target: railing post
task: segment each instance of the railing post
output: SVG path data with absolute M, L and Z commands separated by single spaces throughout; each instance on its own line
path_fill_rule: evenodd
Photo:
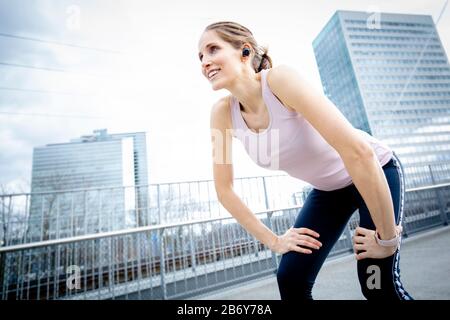
M 344 231 L 345 237 L 346 235 L 348 250 L 351 252 L 353 252 L 353 243 L 351 234 L 350 225 L 348 222 L 347 224 Z
M 189 242 L 191 254 L 192 268 L 192 269 L 195 274 L 196 270 L 196 252 L 193 237 L 193 228 L 191 224 L 188 229 L 189 231 Z
M 271 256 L 273 265 L 275 268 L 276 270 L 278 267 L 278 260 L 275 252 L 271 250 Z M 268 228 L 272 230 L 273 230 L 272 225 L 271 219 L 272 219 L 273 212 L 268 212 L 267 214 L 268 224 Z
M 5 275 L 6 263 L 5 264 L 6 253 L 4 253 L 0 252 L 0 292 L 2 300 L 5 300 L 4 278 Z M 3 218 L 5 217 L 5 211 L 4 213 L 5 206 L 4 202 L 5 198 L 1 196 L 0 201 L 1 199 L 0 205 L 1 203 L 1 213 L 0 217 Z M 5 246 L 7 241 L 6 234 L 3 234 L 3 240 L 0 236 L 0 247 Z M 3 222 L 6 224 L 6 221 Z M 2 227 L 4 227 L 3 224 Z
M 5 274 L 6 276 L 6 253 L 1 253 L 0 251 L 0 287 L 1 299 L 4 300 L 6 299 L 6 287 L 5 283 L 6 279 Z M 2 243 L 0 243 L 0 246 L 2 246 Z
M 162 219 L 160 203 L 160 186 L 158 183 L 157 188 L 157 204 L 158 216 L 158 220 L 159 218 L 158 224 L 162 224 Z
M 267 192 L 266 182 L 265 177 L 262 177 L 263 182 L 263 186 L 265 203 L 266 210 L 269 210 L 269 204 Z M 271 222 L 273 213 L 271 210 L 271 212 L 267 212 L 268 226 L 269 229 L 275 232 L 275 230 L 273 230 L 272 221 Z M 272 261 L 275 268 L 276 270 L 278 267 L 278 260 L 275 252 L 270 249 L 271 251 Z
M 441 219 L 443 223 L 443 225 L 447 226 L 448 224 L 448 219 L 445 208 L 445 203 L 443 199 L 440 191 L 439 188 L 435 188 L 436 190 L 436 195 L 438 202 L 441 214 Z M 429 170 L 431 178 L 433 185 L 436 185 L 433 172 L 431 168 L 431 165 L 428 165 Z
M 164 237 L 164 233 L 165 229 L 160 229 L 159 231 L 160 251 L 160 271 L 161 285 L 163 297 L 163 300 L 167 300 L 167 291 L 165 277 L 165 250 Z
M 269 204 L 267 192 L 266 181 L 264 176 L 262 177 L 263 183 L 264 196 L 265 202 L 265 207 L 267 211 L 269 208 Z

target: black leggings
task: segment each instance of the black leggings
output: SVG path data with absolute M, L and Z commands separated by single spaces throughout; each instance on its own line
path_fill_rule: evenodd
M 277 278 L 281 299 L 286 300 L 312 299 L 311 291 L 318 273 L 330 251 L 342 234 L 347 223 L 354 211 L 359 208 L 360 226 L 367 229 L 376 230 L 367 207 L 363 199 L 355 186 L 351 185 L 341 189 L 330 191 L 324 191 L 313 189 L 308 196 L 296 219 L 294 227 L 306 227 L 319 233 L 322 246 L 319 250 L 312 250 L 312 254 L 304 254 L 291 251 L 282 256 L 277 274 Z M 411 296 L 405 291 L 400 280 L 399 260 L 400 256 L 400 246 L 392 256 L 382 259 L 365 259 L 357 261 L 358 276 L 362 292 L 367 299 L 412 300 Z M 404 178 L 402 166 L 395 153 L 393 157 L 383 168 L 392 195 L 396 223 L 401 225 L 403 216 L 404 190 Z M 378 272 L 381 276 L 378 286 L 366 285 L 371 281 L 374 274 L 374 265 L 379 267 Z

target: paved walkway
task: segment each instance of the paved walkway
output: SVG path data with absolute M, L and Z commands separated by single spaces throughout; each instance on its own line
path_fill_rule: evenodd
M 400 264 L 402 282 L 405 288 L 416 300 L 425 299 L 450 299 L 450 227 L 442 227 L 434 230 L 415 235 L 402 241 L 402 246 Z M 356 268 L 356 261 L 352 255 L 334 259 L 326 262 L 317 277 L 313 292 L 314 299 L 350 300 L 357 300 L 364 299 L 360 291 Z M 226 300 L 279 300 L 280 298 L 275 275 L 270 277 L 256 280 L 247 284 L 234 287 L 194 298 L 195 299 Z

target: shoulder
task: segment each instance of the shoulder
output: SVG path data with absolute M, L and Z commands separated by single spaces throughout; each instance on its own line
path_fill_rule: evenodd
M 232 127 L 231 120 L 231 99 L 232 97 L 233 96 L 229 95 L 221 98 L 213 104 L 211 111 L 211 125 L 215 124 L 214 127 L 218 124 L 222 127 L 230 128 Z
M 285 90 L 290 88 L 289 87 L 299 83 L 300 79 L 299 75 L 295 69 L 289 66 L 285 65 L 279 65 L 268 70 L 266 77 L 266 81 L 268 86 L 272 92 L 289 111 L 297 111 L 289 105 L 288 100 L 286 96 L 289 91 Z
M 228 95 L 228 96 L 220 98 L 219 100 L 214 103 L 211 110 L 211 114 L 214 115 L 221 115 L 223 116 L 230 113 L 231 107 L 231 100 L 232 96 L 230 95 Z
M 269 69 L 269 70 L 267 74 L 267 81 L 270 87 L 275 89 L 281 86 L 283 86 L 287 84 L 293 78 L 299 78 L 299 74 L 294 68 L 287 65 L 280 65 Z

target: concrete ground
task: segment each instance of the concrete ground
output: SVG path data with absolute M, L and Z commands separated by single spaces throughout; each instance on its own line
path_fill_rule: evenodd
M 401 278 L 404 287 L 414 299 L 450 300 L 450 227 L 448 226 L 415 235 L 402 241 L 401 256 L 400 262 Z M 352 254 L 343 257 L 327 260 L 318 275 L 313 291 L 313 298 L 319 300 L 323 299 L 338 300 L 360 300 L 364 298 L 360 290 L 356 268 L 356 261 Z M 275 275 L 253 281 L 245 284 L 221 290 L 217 292 L 196 297 L 192 299 L 225 300 L 279 300 L 280 296 Z

